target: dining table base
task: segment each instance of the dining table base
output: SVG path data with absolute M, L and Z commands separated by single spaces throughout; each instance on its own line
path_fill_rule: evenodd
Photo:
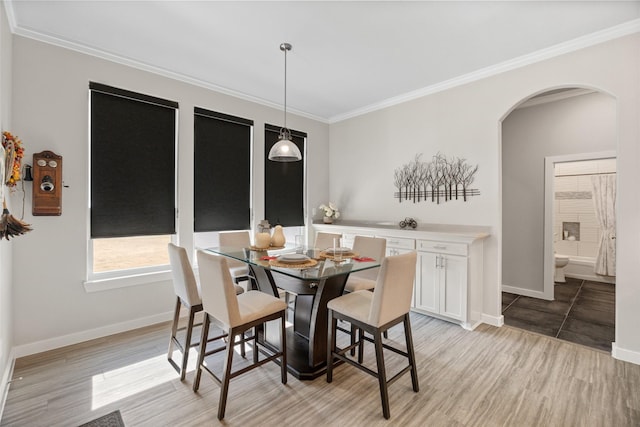
M 278 296 L 278 288 L 296 295 L 295 303 L 293 311 L 293 325 L 287 328 L 287 357 L 288 371 L 295 377 L 301 380 L 312 380 L 324 374 L 326 370 L 328 319 L 327 305 L 330 300 L 342 295 L 348 274 L 334 276 L 324 279 L 307 280 L 295 278 L 278 273 L 274 274 L 269 270 L 255 266 L 251 266 L 251 273 L 255 279 L 255 285 L 260 290 Z M 279 328 L 274 325 L 266 324 L 262 331 L 258 331 L 258 338 L 266 345 L 274 347 L 279 343 Z

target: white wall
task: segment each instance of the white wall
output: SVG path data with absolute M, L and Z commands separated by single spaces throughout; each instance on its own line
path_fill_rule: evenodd
M 168 314 L 173 308 L 174 296 L 170 281 L 91 293 L 85 292 L 82 281 L 86 279 L 88 180 L 88 83 L 94 81 L 179 102 L 179 199 L 181 244 L 189 248 L 193 246 L 192 226 L 193 222 L 193 110 L 196 106 L 254 120 L 254 167 L 255 221 L 263 217 L 263 187 L 264 123 L 279 124 L 282 119 L 282 111 L 235 98 L 157 75 L 22 37 L 14 36 L 13 54 L 14 90 L 13 107 L 14 131 L 21 136 L 27 151 L 27 160 L 36 152 L 50 150 L 64 157 L 63 180 L 68 187 L 63 190 L 62 217 L 31 217 L 30 190 L 27 195 L 25 220 L 33 224 L 34 231 L 14 242 L 14 336 L 17 356 L 169 318 Z M 310 206 L 316 206 L 327 197 L 328 125 L 290 114 L 287 121 L 291 128 L 308 133 L 308 182 Z M 115 140 L 113 146 L 127 156 L 126 147 L 118 147 Z
M 640 288 L 637 284 L 640 268 L 637 258 L 640 251 L 640 202 L 636 183 L 640 182 L 639 127 L 640 35 L 635 34 L 550 59 L 338 123 L 331 126 L 330 151 L 330 199 L 340 202 L 345 219 L 397 220 L 406 216 L 416 217 L 420 222 L 489 225 L 493 235 L 485 242 L 484 313 L 489 321 L 501 322 L 501 271 L 502 267 L 501 120 L 521 101 L 546 90 L 561 87 L 591 87 L 610 93 L 617 99 L 619 203 L 618 265 L 616 342 L 613 355 L 640 363 L 640 338 L 635 329 L 640 320 Z M 471 163 L 479 163 L 476 185 L 483 194 L 466 202 L 450 202 L 440 205 L 428 203 L 399 203 L 393 197 L 393 170 L 420 153 L 430 156 L 437 152 L 466 158 Z
M 502 161 L 503 211 L 502 284 L 509 287 L 510 292 L 521 293 L 516 290 L 521 289 L 544 292 L 544 185 L 545 157 L 571 154 L 610 151 L 616 151 L 616 100 L 608 94 L 594 93 L 514 110 L 503 122 L 502 135 Z
M 10 378 L 12 367 L 13 326 L 12 317 L 12 241 L 0 240 L 0 418 L 4 403 L 4 395 L 8 387 L 6 383 Z M 10 110 L 11 102 L 11 44 L 12 36 L 10 32 L 7 20 L 4 3 L 0 7 L 0 131 L 11 130 Z M 1 181 L 0 185 L 5 185 Z M 7 186 L 4 191 L 8 191 Z

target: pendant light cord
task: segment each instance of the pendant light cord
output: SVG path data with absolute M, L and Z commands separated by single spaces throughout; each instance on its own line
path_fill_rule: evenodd
M 287 52 L 290 48 L 287 47 L 286 44 L 283 44 L 284 56 L 284 128 L 287 129 Z

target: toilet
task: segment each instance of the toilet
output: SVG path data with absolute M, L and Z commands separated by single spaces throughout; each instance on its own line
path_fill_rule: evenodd
M 554 254 L 555 260 L 555 271 L 554 282 L 559 283 L 566 283 L 566 280 L 564 272 L 564 268 L 569 262 L 569 256 Z

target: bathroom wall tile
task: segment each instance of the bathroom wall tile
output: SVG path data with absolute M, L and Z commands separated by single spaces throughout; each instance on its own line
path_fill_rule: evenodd
M 597 243 L 599 235 L 599 229 L 594 227 L 585 227 L 583 223 L 581 223 L 580 238 L 580 246 L 584 243 Z
M 591 192 L 592 190 L 591 175 L 583 175 L 577 177 L 577 185 L 578 191 L 586 191 Z
M 579 218 L 577 213 L 571 212 L 569 213 L 561 212 L 555 215 L 555 222 L 561 226 L 562 222 L 578 222 Z M 565 202 L 563 201 L 558 201 L 557 205 L 562 204 L 558 202 Z
M 594 211 L 593 204 L 591 200 L 561 200 L 557 201 L 560 205 L 560 213 L 589 213 Z
M 571 200 L 575 199 L 590 200 L 592 199 L 592 193 L 589 191 L 555 191 L 555 200 Z
M 578 177 L 573 176 L 571 177 L 556 177 L 554 183 L 554 191 L 558 192 L 573 191 L 578 191 Z
M 596 218 L 595 211 L 590 212 L 578 213 L 578 220 L 581 224 L 581 226 L 599 228 L 599 224 Z
M 597 243 L 584 242 L 580 242 L 580 243 L 577 247 L 577 256 L 592 257 L 596 257 L 597 255 L 599 244 Z
M 578 245 L 577 247 L 578 242 L 576 241 L 558 240 L 560 241 L 556 242 L 554 250 L 559 254 L 570 255 L 578 255 Z

